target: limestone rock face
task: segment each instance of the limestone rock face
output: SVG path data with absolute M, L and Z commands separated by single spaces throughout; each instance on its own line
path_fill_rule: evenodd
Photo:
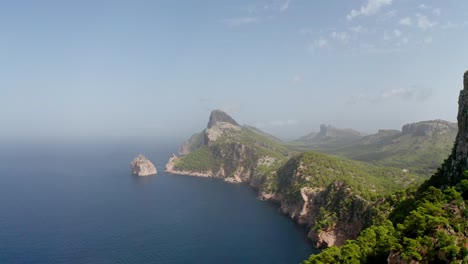
M 281 201 L 281 212 L 288 215 L 295 220 L 301 225 L 309 226 L 310 230 L 307 238 L 311 239 L 315 246 L 319 248 L 326 248 L 332 246 L 341 246 L 349 239 L 355 239 L 359 234 L 371 217 L 371 204 L 364 199 L 352 193 L 351 189 L 343 182 L 336 181 L 326 188 L 315 188 L 303 187 L 301 190 L 302 201 L 291 203 L 287 201 Z M 330 218 L 328 224 L 319 228 L 314 228 L 320 220 L 324 220 L 322 211 L 329 212 L 336 211 L 334 206 L 345 204 L 345 200 L 349 201 L 347 210 L 340 212 L 340 214 Z
M 440 171 L 437 177 L 442 178 L 441 182 L 445 182 L 446 184 L 451 185 L 455 184 L 460 181 L 464 174 L 464 171 L 468 169 L 468 99 L 468 70 L 464 75 L 464 79 L 463 81 L 464 87 L 461 91 L 459 96 L 458 125 L 458 133 L 456 138 L 454 147 L 453 151 L 451 155 L 443 165 L 444 169 Z
M 211 128 L 216 125 L 216 124 L 221 122 L 228 123 L 229 123 L 235 126 L 240 126 L 235 120 L 226 113 L 224 111 L 218 110 L 213 110 L 211 113 L 207 127 L 210 128 Z
M 402 134 L 410 134 L 414 136 L 430 136 L 438 134 L 439 135 L 444 134 L 448 134 L 452 131 L 457 129 L 457 124 L 442 120 L 435 120 L 431 121 L 425 121 L 417 123 L 408 124 L 402 127 Z
M 157 174 L 157 170 L 153 163 L 147 159 L 144 155 L 140 154 L 131 162 L 131 166 L 133 174 L 139 176 L 148 176 Z
M 468 157 L 468 70 L 464 75 L 464 89 L 460 93 L 459 100 L 458 123 L 459 127 L 459 131 L 457 136 L 455 148 L 456 150 L 454 160 L 454 162 L 459 164 L 462 163 L 466 166 L 466 162 L 465 157 Z

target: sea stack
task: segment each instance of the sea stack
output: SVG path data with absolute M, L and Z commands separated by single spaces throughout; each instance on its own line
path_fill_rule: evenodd
M 131 162 L 131 166 L 133 174 L 139 176 L 148 176 L 157 174 L 157 170 L 153 163 L 147 159 L 144 155 L 140 154 Z

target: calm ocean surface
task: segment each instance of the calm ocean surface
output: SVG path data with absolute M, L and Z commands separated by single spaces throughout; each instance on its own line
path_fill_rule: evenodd
M 165 163 L 170 155 L 178 149 L 175 142 L 156 144 L 108 144 L 9 146 L 0 149 L 0 263 L 233 263 L 299 263 L 313 253 L 314 249 L 307 240 L 305 231 L 284 216 L 280 215 L 274 205 L 257 200 L 255 191 L 244 185 L 228 184 L 220 180 L 168 175 L 163 172 Z M 150 177 L 136 177 L 131 175 L 129 162 L 139 153 L 145 154 L 158 168 L 160 174 Z

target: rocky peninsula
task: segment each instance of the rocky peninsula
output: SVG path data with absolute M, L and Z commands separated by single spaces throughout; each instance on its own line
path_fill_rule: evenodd
M 260 199 L 274 202 L 280 204 L 280 211 L 309 230 L 308 236 L 318 248 L 344 244 L 346 240 L 356 238 L 361 230 L 370 224 L 373 212 L 373 197 L 378 194 L 387 194 L 405 188 L 415 181 L 414 176 L 403 172 L 399 169 L 383 168 L 340 159 L 313 152 L 300 154 L 292 152 L 276 139 L 257 129 L 239 125 L 232 117 L 220 110 L 213 110 L 206 129 L 194 135 L 181 146 L 179 156 L 173 155 L 166 166 L 166 173 L 219 178 L 231 183 L 245 183 L 257 190 Z
M 131 162 L 131 166 L 133 174 L 137 176 L 149 176 L 157 174 L 157 170 L 153 163 L 149 160 L 144 156 L 144 155 L 140 154 Z

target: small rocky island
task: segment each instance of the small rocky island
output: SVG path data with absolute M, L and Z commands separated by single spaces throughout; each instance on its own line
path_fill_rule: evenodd
M 144 155 L 140 154 L 131 162 L 131 166 L 133 174 L 139 176 L 148 176 L 157 174 L 157 170 L 153 163 L 147 159 Z

